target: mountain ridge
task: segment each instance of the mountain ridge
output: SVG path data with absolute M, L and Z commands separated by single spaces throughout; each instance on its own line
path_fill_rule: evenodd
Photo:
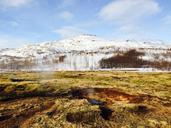
M 12 56 L 23 57 L 27 56 L 26 53 L 27 52 L 29 57 L 29 55 L 33 55 L 37 56 L 35 52 L 36 49 L 37 53 L 54 52 L 62 52 L 79 51 L 91 51 L 95 50 L 96 51 L 101 48 L 106 47 L 112 47 L 131 48 L 136 48 L 134 49 L 141 48 L 151 48 L 166 49 L 171 48 L 171 45 L 163 43 L 164 42 L 158 41 L 144 41 L 130 40 L 120 41 L 106 40 L 98 37 L 94 35 L 82 35 L 71 38 L 70 38 L 57 41 L 49 41 L 38 44 L 33 44 L 25 45 L 24 47 L 8 49 L 1 49 L 1 53 L 0 55 L 7 55 Z
M 8 68 L 9 69 L 25 67 L 28 69 L 32 68 L 37 69 L 41 68 L 43 69 L 47 68 L 47 66 L 56 70 L 81 70 L 100 69 L 99 63 L 102 59 L 107 58 L 121 54 L 132 49 L 134 49 L 139 52 L 143 52 L 144 56 L 141 58 L 146 61 L 152 61 L 156 60 L 163 61 L 167 61 L 171 62 L 171 45 L 165 43 L 160 41 L 140 41 L 132 40 L 118 41 L 106 40 L 98 37 L 94 35 L 81 35 L 72 38 L 56 41 L 51 41 L 45 42 L 38 44 L 31 44 L 20 48 L 16 48 L 10 49 L 9 48 L 0 50 L 0 69 Z

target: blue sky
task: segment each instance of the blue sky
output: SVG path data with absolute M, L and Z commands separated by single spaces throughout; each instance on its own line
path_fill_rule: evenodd
M 171 0 L 0 0 L 0 48 L 9 47 L 18 47 L 31 42 L 31 43 L 52 40 L 57 40 L 74 36 L 82 34 L 94 34 L 100 37 L 108 39 L 143 39 L 162 40 L 171 44 Z

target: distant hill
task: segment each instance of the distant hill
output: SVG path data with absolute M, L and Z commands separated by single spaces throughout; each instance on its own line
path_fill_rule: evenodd
M 120 55 L 128 51 L 133 49 L 144 54 L 140 56 L 143 61 L 158 62 L 156 63 L 168 62 L 164 69 L 169 70 L 168 65 L 171 61 L 171 46 L 161 41 L 138 41 L 134 40 L 116 41 L 112 41 L 101 39 L 94 35 L 81 35 L 73 38 L 56 41 L 43 42 L 38 44 L 32 45 L 27 45 L 21 48 L 9 49 L 10 48 L 0 50 L 0 69 L 2 70 L 6 69 L 7 70 L 93 70 L 97 70 L 105 68 L 111 68 L 109 65 L 109 67 L 101 66 L 100 63 L 102 59 L 106 59 L 115 56 Z M 152 65 L 147 64 L 137 68 L 144 68 L 152 66 L 152 68 L 160 68 Z M 130 68 L 125 65 L 125 66 L 120 68 Z M 119 68 L 114 66 L 112 68 Z

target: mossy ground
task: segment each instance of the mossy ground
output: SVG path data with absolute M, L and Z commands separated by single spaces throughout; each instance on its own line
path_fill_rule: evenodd
M 20 98 L 31 100 L 35 97 L 52 97 L 54 98 L 52 107 L 51 107 L 46 110 L 40 109 L 41 110 L 30 117 L 26 119 L 24 119 L 22 123 L 18 124 L 18 127 L 29 127 L 40 128 L 47 127 L 51 128 L 56 127 L 71 128 L 69 127 L 78 128 L 84 127 L 87 128 L 121 128 L 134 128 L 138 127 L 141 128 L 145 127 L 154 128 L 158 127 L 169 128 L 171 127 L 171 73 L 152 73 L 130 72 L 99 71 L 90 71 L 80 72 L 63 71 L 59 72 L 16 72 L 0 73 L 0 97 L 2 106 L 0 106 L 0 116 L 5 113 L 9 113 L 2 109 L 7 103 L 7 105 L 11 104 L 11 108 L 9 108 L 10 114 L 15 108 L 13 105 L 20 107 Z M 137 95 L 141 94 L 150 96 L 155 97 L 150 101 L 144 101 L 140 103 L 133 103 L 121 102 L 117 101 L 112 103 L 109 107 L 113 110 L 110 120 L 104 120 L 100 114 L 100 110 L 98 105 L 92 105 L 85 99 L 73 99 L 66 97 L 62 97 L 64 95 L 72 88 L 79 88 L 114 88 L 122 91 L 129 94 L 133 95 Z M 145 110 L 140 108 L 140 106 L 145 106 Z M 0 121 L 0 123 L 4 124 L 6 120 Z M 71 116 L 74 119 L 70 120 Z M 61 94 L 60 98 L 57 96 Z M 107 99 L 100 99 L 105 101 Z M 28 104 L 24 102 L 23 104 Z M 18 118 L 16 116 L 16 121 Z

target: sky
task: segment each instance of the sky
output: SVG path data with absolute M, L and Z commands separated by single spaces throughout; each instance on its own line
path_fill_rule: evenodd
M 161 40 L 167 43 L 171 44 L 171 0 L 0 0 L 0 48 L 13 47 L 19 47 L 24 45 L 28 43 L 36 43 L 53 40 L 58 40 L 68 38 L 79 35 L 84 34 L 92 34 L 102 38 L 110 40 L 113 39 L 121 39 L 154 40 Z

